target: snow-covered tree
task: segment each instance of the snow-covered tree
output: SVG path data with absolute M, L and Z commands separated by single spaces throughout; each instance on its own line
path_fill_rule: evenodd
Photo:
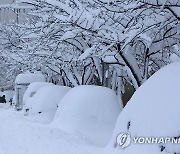
M 74 86 L 84 84 L 93 84 L 106 86 L 115 90 L 119 96 L 123 91 L 123 87 L 126 82 L 131 82 L 135 89 L 136 89 L 158 69 L 170 62 L 169 56 L 173 54 L 179 55 L 180 25 L 179 18 L 179 11 L 180 5 L 178 0 L 173 1 L 169 0 L 165 1 L 132 0 L 128 1 L 124 0 L 119 1 L 111 0 L 94 0 L 90 1 L 78 0 L 28 0 L 21 0 L 21 2 L 34 6 L 34 9 L 28 13 L 29 17 L 25 24 L 22 24 L 5 31 L 5 42 L 2 49 L 7 49 L 17 56 L 23 58 L 18 62 L 23 62 L 23 69 L 42 70 L 49 76 L 49 80 L 55 80 L 60 84 Z

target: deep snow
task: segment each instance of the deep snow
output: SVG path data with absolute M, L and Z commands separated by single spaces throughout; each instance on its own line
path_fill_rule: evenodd
M 50 123 L 53 119 L 57 109 L 61 100 L 67 92 L 71 89 L 70 87 L 55 85 L 49 85 L 41 88 L 36 92 L 32 98 L 28 100 L 29 112 L 29 116 L 30 116 L 40 122 L 45 123 Z
M 32 97 L 32 94 L 34 94 L 41 88 L 45 86 L 54 85 L 52 83 L 44 82 L 34 82 L 30 84 L 24 94 L 23 99 L 23 105 L 25 105 L 27 100 L 31 97 Z
M 131 154 L 132 152 L 135 154 L 162 154 L 166 153 L 167 154 L 180 153 L 180 145 L 170 144 L 136 144 L 132 143 L 128 148 L 123 149 L 116 145 L 116 139 L 119 133 L 128 132 L 131 134 L 131 138 L 136 137 L 155 137 L 159 138 L 164 137 L 164 138 L 168 137 L 172 138 L 180 136 L 179 122 L 180 112 L 180 102 L 179 104 L 180 96 L 180 90 L 179 92 L 180 84 L 180 62 L 176 62 L 167 66 L 163 68 L 157 72 L 140 87 L 135 93 L 131 99 L 121 113 L 118 118 L 113 136 L 107 148 L 107 154 L 111 153 L 116 154 L 122 153 L 123 154 Z M 162 146 L 166 147 L 163 152 L 160 151 Z
M 112 135 L 117 118 L 121 110 L 122 110 L 118 102 L 117 97 L 114 91 L 110 89 L 105 87 L 89 85 L 83 86 L 78 86 L 70 90 L 62 99 L 60 103 L 53 122 L 51 126 L 59 128 L 69 133 L 79 135 L 86 138 L 91 142 L 97 145 L 102 146 L 106 146 L 108 142 Z
M 44 125 L 36 123 L 24 116 L 23 116 L 22 112 L 18 112 L 11 108 L 3 104 L 0 104 L 0 123 L 1 121 L 0 128 L 0 154 L 73 154 L 92 154 L 99 153 L 100 148 L 93 146 L 84 139 L 81 138 L 77 136 L 73 136 L 66 133 L 58 129 L 52 128 L 48 126 L 50 125 Z
M 52 83 L 44 82 L 34 82 L 30 84 L 25 92 L 23 96 L 23 109 L 24 115 L 28 115 L 29 106 L 29 102 L 30 103 L 32 98 L 37 91 L 41 88 L 45 86 L 53 85 Z
M 120 114 L 117 120 L 113 134 L 106 148 L 100 148 L 99 144 L 90 142 L 88 136 L 70 132 L 52 126 L 54 125 L 40 124 L 34 121 L 31 118 L 23 116 L 23 112 L 17 112 L 7 104 L 0 104 L 0 154 L 51 154 L 49 153 L 58 154 L 125 154 L 169 154 L 180 153 L 180 148 L 179 144 L 175 145 L 170 144 L 135 144 L 131 142 L 130 146 L 123 149 L 117 145 L 116 141 L 118 133 L 127 132 L 131 133 L 131 137 L 143 136 L 146 137 L 180 137 L 179 123 L 180 111 L 179 113 L 180 105 L 179 101 L 180 99 L 179 91 L 180 83 L 179 81 L 180 77 L 180 62 L 177 62 L 163 68 L 157 72 L 140 87 L 135 93 L 127 105 Z M 66 95 L 65 100 L 69 100 L 79 105 L 76 109 L 73 105 L 68 108 L 69 103 L 65 102 L 60 105 L 61 109 L 57 113 L 55 121 L 56 127 L 62 122 L 58 120 L 60 115 L 73 116 L 72 121 L 68 117 L 68 119 L 71 125 L 74 123 L 73 119 L 77 116 L 79 118 L 73 110 L 78 111 L 82 111 L 81 114 L 92 115 L 88 111 L 92 108 L 91 104 L 87 98 L 85 89 L 80 87 L 71 89 L 75 97 L 68 97 L 70 93 Z M 81 123 L 82 130 L 91 126 L 91 120 L 84 121 L 85 118 L 75 122 L 84 122 L 86 123 Z M 98 100 L 97 91 L 87 90 L 90 92 L 89 99 Z M 102 94 L 100 100 L 102 99 L 106 101 L 111 92 L 107 92 L 102 98 Z M 87 110 L 84 111 L 84 103 L 85 100 L 88 105 Z M 95 110 L 102 106 L 102 102 L 98 105 L 96 104 Z M 162 145 L 166 148 L 161 152 L 160 150 Z M 63 112 L 63 106 L 67 106 Z M 64 111 L 65 111 L 68 111 L 65 115 Z M 99 112 L 91 112 L 95 114 Z M 101 117 L 105 117 L 103 113 Z M 99 128 L 103 131 L 103 127 Z M 84 101 L 79 101 L 79 98 Z M 73 89 L 77 89 L 74 92 Z M 79 93 L 79 95 L 75 95 L 75 94 Z

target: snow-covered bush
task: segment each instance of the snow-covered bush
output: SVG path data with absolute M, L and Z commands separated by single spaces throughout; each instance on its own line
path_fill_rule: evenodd
M 23 99 L 23 103 L 24 107 L 23 105 L 24 114 L 27 115 L 28 113 L 29 107 L 28 102 L 31 102 L 30 98 L 31 100 L 33 96 L 33 95 L 41 88 L 45 86 L 53 85 L 52 83 L 42 82 L 34 82 L 30 84 L 24 94 Z
M 79 135 L 85 138 L 91 142 L 100 146 L 105 146 L 109 140 L 111 136 L 115 126 L 116 120 L 121 110 L 121 108 L 118 102 L 117 97 L 111 89 L 103 87 L 97 86 L 87 85 L 82 86 L 78 86 L 70 90 L 64 97 L 61 101 L 52 125 L 53 127 L 57 127 L 71 134 Z
M 127 105 L 121 113 L 118 118 L 113 136 L 107 148 L 107 154 L 111 153 L 112 154 L 132 154 L 130 153 L 139 154 L 169 154 L 180 153 L 180 147 L 178 144 L 174 145 L 169 143 L 165 144 L 162 143 L 158 144 L 134 144 L 134 137 L 147 137 L 162 138 L 160 137 L 167 138 L 179 138 L 180 134 L 179 124 L 180 110 L 179 112 L 180 106 L 180 102 L 179 104 L 180 96 L 179 90 L 180 84 L 180 63 L 177 62 L 165 67 L 156 73 L 141 86 L 135 93 Z M 131 145 L 123 149 L 116 144 L 116 139 L 119 133 L 128 132 L 131 134 Z
M 51 86 L 46 86 L 39 89 L 29 101 L 28 103 L 29 107 L 29 116 L 33 117 L 40 122 L 51 122 L 54 117 L 56 111 L 58 107 L 58 104 L 64 96 L 70 89 L 69 87 L 54 85 L 49 85 Z

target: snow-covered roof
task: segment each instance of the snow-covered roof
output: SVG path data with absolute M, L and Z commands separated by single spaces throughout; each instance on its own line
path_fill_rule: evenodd
M 29 84 L 33 82 L 45 82 L 46 80 L 45 76 L 42 74 L 36 74 L 30 73 L 26 73 L 24 74 L 20 74 L 16 77 L 15 84 Z

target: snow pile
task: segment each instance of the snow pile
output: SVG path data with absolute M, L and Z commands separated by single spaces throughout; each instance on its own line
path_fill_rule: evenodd
M 169 153 L 171 154 L 176 153 L 180 153 L 180 146 L 178 145 L 168 143 L 166 144 L 161 143 L 159 144 L 135 144 L 133 140 L 135 136 L 136 137 L 149 137 L 162 138 L 160 137 L 168 138 L 166 137 L 175 138 L 179 138 L 180 134 L 179 124 L 180 122 L 180 110 L 179 112 L 180 106 L 180 96 L 179 92 L 180 86 L 180 63 L 177 62 L 163 68 L 156 73 L 139 88 L 135 93 L 127 105 L 121 113 L 118 118 L 113 136 L 106 150 L 107 154 L 111 153 L 116 154 L 122 153 L 123 154 L 128 154 L 132 153 L 141 154 L 160 154 Z M 116 143 L 116 139 L 118 135 L 123 132 L 129 132 L 131 135 L 131 145 L 122 150 Z
M 24 94 L 23 99 L 23 103 L 24 107 L 23 108 L 26 115 L 27 111 L 29 108 L 28 102 L 31 102 L 31 100 L 34 94 L 41 88 L 45 86 L 54 85 L 52 83 L 42 82 L 34 82 L 30 84 Z
M 115 126 L 116 120 L 121 110 L 121 109 L 114 91 L 108 88 L 97 86 L 90 86 L 78 86 L 70 90 L 64 97 L 61 101 L 52 125 L 54 127 L 59 128 L 71 134 L 75 134 L 85 138 L 94 144 L 101 146 L 105 146 L 108 142 L 111 136 Z
M 33 99 L 30 99 L 28 103 L 29 105 L 29 114 L 32 118 L 32 115 L 37 121 L 42 122 L 51 122 L 53 119 L 59 103 L 63 97 L 70 89 L 69 87 L 54 85 L 50 85 L 52 86 L 47 86 L 40 88 L 32 98 Z
M 97 154 L 95 153 L 100 154 L 99 150 L 101 150 L 99 148 L 95 147 L 92 146 L 85 141 L 80 139 L 75 136 L 71 136 L 68 134 L 58 129 L 52 129 L 47 125 L 39 124 L 33 121 L 29 120 L 22 115 L 21 112 L 17 112 L 12 109 L 13 108 L 9 109 L 0 108 L 0 122 L 1 120 L 0 129 L 0 154 Z
M 44 75 L 42 74 L 35 73 L 37 74 L 29 73 L 25 73 L 23 74 L 19 74 L 16 78 L 15 83 L 18 84 L 25 84 L 35 82 L 45 82 L 46 79 Z

